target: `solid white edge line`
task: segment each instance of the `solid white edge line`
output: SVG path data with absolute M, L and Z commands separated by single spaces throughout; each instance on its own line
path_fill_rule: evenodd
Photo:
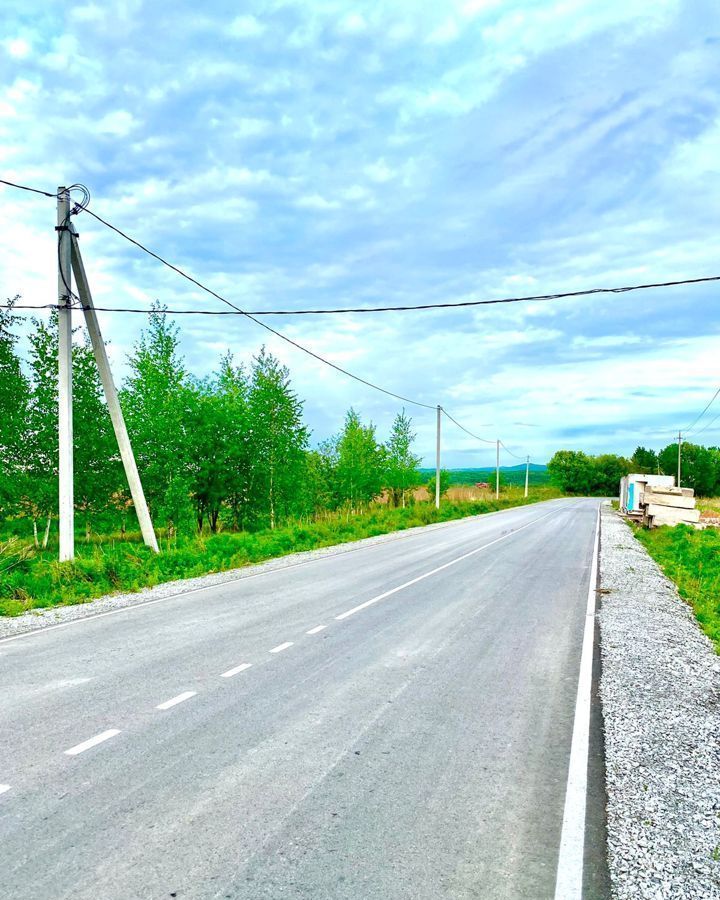
M 594 648 L 595 616 L 600 534 L 600 507 L 598 507 L 595 536 L 588 594 L 571 748 L 556 879 L 555 900 L 581 900 L 583 889 L 583 864 L 585 837 L 590 718 L 591 708 L 592 670 Z
M 215 584 L 190 589 L 147 601 L 143 601 L 120 608 L 85 616 L 48 626 L 32 629 L 19 634 L 0 638 L 0 644 L 15 641 L 108 616 L 135 611 L 163 602 L 188 596 L 194 593 L 237 584 L 244 581 L 294 569 L 341 555 L 385 545 L 382 543 L 375 543 L 356 547 L 350 547 L 340 553 L 330 553 L 307 560 L 257 573 L 244 575 Z M 503 510 L 498 510 L 465 518 L 432 524 L 428 526 L 416 526 L 420 528 L 433 528 L 466 525 L 480 518 L 487 518 L 539 506 L 539 502 Z M 397 540 L 409 539 L 417 535 L 414 529 L 408 529 L 409 534 L 387 532 L 391 535 L 398 534 Z M 564 498 L 555 498 L 541 503 L 556 503 Z M 274 560 L 270 559 L 257 565 L 263 565 Z M 339 544 L 334 546 L 342 547 L 346 545 Z M 368 541 L 372 538 L 360 539 Z
M 194 691 L 186 691 L 154 707 L 158 710 L 166 710 L 194 696 L 198 693 Z
M 95 736 L 63 752 L 71 756 L 77 755 L 97 745 L 106 741 L 120 733 L 120 729 L 110 729 Z
M 223 673 L 222 673 L 220 677 L 227 678 L 233 677 L 235 675 L 250 668 L 253 665 L 250 663 L 243 663 Z
M 273 648 L 268 652 L 272 653 L 278 653 L 283 651 L 293 645 L 294 642 L 289 641 L 281 644 Z
M 0 794 L 2 794 L 10 790 L 11 786 L 6 784 L 0 784 Z
M 307 635 L 314 635 L 318 633 L 327 628 L 327 626 L 325 625 L 319 625 L 311 629 L 306 632 Z
M 410 580 L 336 616 L 336 620 L 341 621 L 389 597 L 464 560 L 514 535 L 539 521 L 553 514 L 556 510 L 552 511 L 525 524 L 509 532 L 490 542 L 472 550 L 446 563 Z

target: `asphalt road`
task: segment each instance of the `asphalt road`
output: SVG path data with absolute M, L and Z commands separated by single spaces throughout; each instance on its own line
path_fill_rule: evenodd
M 312 898 L 316 900 L 436 900 L 440 898 L 553 898 L 598 503 L 565 499 L 455 523 L 106 616 L 0 643 L 0 786 L 0 896 L 9 900 L 132 900 L 136 898 Z M 598 837 L 585 846 L 588 873 L 601 868 L 605 849 Z M 590 771 L 600 777 L 597 748 L 591 740 Z

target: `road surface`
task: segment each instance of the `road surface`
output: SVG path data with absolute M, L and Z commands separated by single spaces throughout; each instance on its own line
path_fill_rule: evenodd
M 315 900 L 436 900 L 440 898 L 554 898 L 598 501 L 560 500 L 424 530 L 150 604 L 0 643 L 0 896 L 9 900 L 131 900 L 135 898 L 311 898 Z M 585 897 L 603 896 L 603 829 L 589 823 L 585 851 Z M 590 812 L 601 808 L 600 749 L 590 740 Z

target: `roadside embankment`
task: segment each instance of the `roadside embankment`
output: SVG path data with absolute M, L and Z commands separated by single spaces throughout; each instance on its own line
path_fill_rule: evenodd
M 709 639 L 702 633 L 692 611 L 617 513 L 603 506 L 600 572 L 602 600 L 599 616 L 602 663 L 600 691 L 604 720 L 608 805 L 608 855 L 614 897 L 621 900 L 709 900 L 720 897 L 720 661 Z

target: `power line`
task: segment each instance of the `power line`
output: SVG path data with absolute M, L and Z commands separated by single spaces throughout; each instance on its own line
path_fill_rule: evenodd
M 485 443 L 494 445 L 496 441 L 483 438 L 471 432 L 457 421 L 445 408 L 441 407 L 441 409 L 445 416 L 464 432 L 476 440 Z
M 49 193 L 43 190 L 15 183 L 0 178 L 0 183 L 18 189 L 42 195 L 47 197 L 54 198 L 58 197 L 56 192 Z
M 709 430 L 720 417 L 720 412 L 714 418 L 710 420 L 710 422 L 705 425 L 697 432 L 693 436 L 693 438 L 696 439 L 702 434 Z
M 707 411 L 712 405 L 720 394 L 720 386 L 716 391 L 711 399 L 699 415 L 695 419 L 690 426 L 683 430 L 682 434 L 686 434 L 691 431 L 704 415 Z
M 503 441 L 500 441 L 500 445 L 504 448 L 506 452 L 515 458 L 523 461 L 527 458 L 525 456 L 521 456 L 515 453 L 506 446 Z

